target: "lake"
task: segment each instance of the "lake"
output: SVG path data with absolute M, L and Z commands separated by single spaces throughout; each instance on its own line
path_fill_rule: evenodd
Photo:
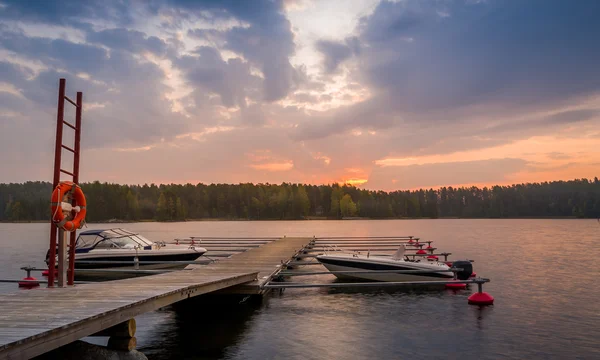
M 90 224 L 89 229 L 120 226 L 141 233 L 153 241 L 170 241 L 177 237 L 200 236 L 372 236 L 413 235 L 433 241 L 438 250 L 454 253 L 450 259 L 473 259 L 476 274 L 492 279 L 483 289 L 495 297 L 495 305 L 483 308 L 467 305 L 467 298 L 477 287 L 457 292 L 448 290 L 437 291 L 292 289 L 270 295 L 261 302 L 223 305 L 202 301 L 188 304 L 185 309 L 170 307 L 138 317 L 138 349 L 152 359 L 394 359 L 410 358 L 462 359 L 600 359 L 600 241 L 600 224 L 595 220 L 398 220 L 210 222 L 107 224 Z M 25 275 L 19 268 L 27 264 L 42 267 L 48 244 L 49 224 L 2 224 L 0 228 L 0 268 L 3 278 L 20 279 Z M 15 284 L 0 284 L 0 293 L 18 291 Z M 334 279 L 330 274 L 309 279 L 315 282 L 329 282 Z

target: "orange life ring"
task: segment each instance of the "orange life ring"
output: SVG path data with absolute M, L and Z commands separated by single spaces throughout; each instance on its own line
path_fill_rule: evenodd
M 86 200 L 82 190 L 78 185 L 68 181 L 64 181 L 59 183 L 52 193 L 51 200 L 52 221 L 56 224 L 56 226 L 66 231 L 74 231 L 81 228 L 84 224 L 86 213 Z M 62 204 L 65 197 L 67 198 L 66 203 L 71 203 L 71 199 L 75 201 L 73 210 L 69 211 L 63 210 Z M 74 218 L 71 218 L 74 211 L 77 211 L 77 206 L 79 209 Z

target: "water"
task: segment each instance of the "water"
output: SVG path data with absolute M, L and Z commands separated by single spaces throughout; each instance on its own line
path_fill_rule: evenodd
M 267 297 L 262 303 L 218 304 L 202 301 L 164 309 L 138 317 L 138 349 L 152 359 L 385 359 L 399 358 L 490 359 L 600 359 L 600 322 L 599 251 L 600 225 L 593 220 L 384 220 L 380 221 L 306 221 L 150 223 L 124 224 L 125 228 L 141 232 L 150 239 L 168 241 L 176 237 L 201 235 L 212 236 L 327 236 L 346 235 L 353 236 L 416 235 L 425 240 L 434 240 L 439 250 L 453 252 L 452 259 L 475 259 L 475 272 L 493 280 L 483 288 L 495 297 L 495 306 L 483 308 L 467 305 L 467 297 L 473 290 L 457 291 L 426 291 L 291 289 Z M 42 267 L 48 240 L 48 224 L 0 224 L 0 269 L 4 278 L 22 278 L 24 273 L 18 267 L 29 264 Z M 16 291 L 16 284 L 0 284 L 0 292 Z M 324 275 L 302 281 L 329 282 L 333 277 Z M 115 225 L 93 224 L 90 228 L 111 227 Z

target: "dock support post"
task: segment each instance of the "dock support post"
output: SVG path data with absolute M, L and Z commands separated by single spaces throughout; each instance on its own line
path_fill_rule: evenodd
M 58 244 L 58 287 L 65 287 L 67 283 L 67 256 L 66 252 L 67 236 L 68 232 L 64 231 L 63 229 L 59 229 Z
M 135 337 L 128 338 L 124 337 L 117 337 L 111 336 L 108 342 L 107 347 L 112 350 L 124 351 L 128 352 L 136 349 L 137 342 Z
M 134 338 L 136 331 L 136 322 L 134 318 L 128 320 L 89 336 L 105 336 L 125 338 Z

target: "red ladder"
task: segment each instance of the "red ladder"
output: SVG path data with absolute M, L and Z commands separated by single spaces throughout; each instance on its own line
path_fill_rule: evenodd
M 59 88 L 56 135 L 53 184 L 53 190 L 56 188 L 60 181 L 61 172 L 72 177 L 73 183 L 78 184 L 79 180 L 80 148 L 82 109 L 83 104 L 82 99 L 82 92 L 77 92 L 76 102 L 65 95 L 66 80 L 62 77 L 59 82 Z M 48 287 L 54 287 L 56 260 L 57 234 L 58 228 L 50 218 L 50 243 L 48 267 L 49 268 L 48 281 Z M 73 285 L 74 279 L 75 248 L 76 234 L 76 230 L 70 233 L 68 256 L 69 268 L 67 274 L 67 285 Z M 61 163 L 62 153 L 62 148 L 74 154 L 73 168 L 72 172 L 62 169 Z M 76 117 L 74 125 L 64 120 L 64 110 L 65 100 L 76 107 Z M 74 130 L 74 149 L 63 144 L 63 127 L 65 125 Z M 76 205 L 73 199 L 73 205 Z

